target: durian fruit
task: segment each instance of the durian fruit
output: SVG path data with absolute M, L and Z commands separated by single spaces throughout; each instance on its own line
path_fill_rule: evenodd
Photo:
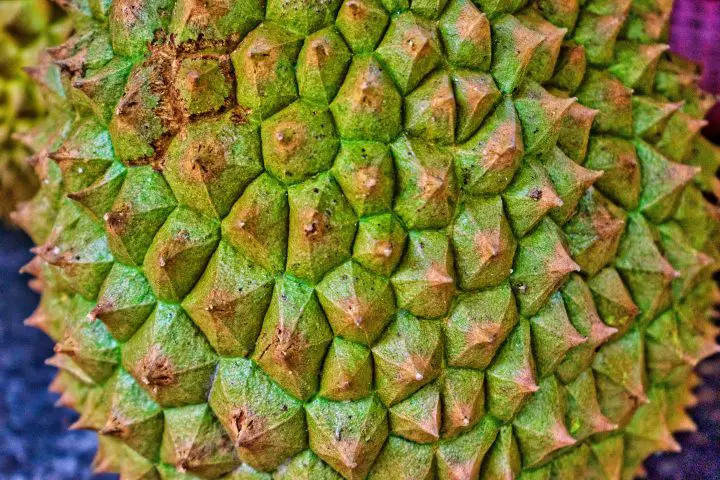
M 23 68 L 35 65 L 39 60 L 45 48 L 59 43 L 68 36 L 70 25 L 62 14 L 62 10 L 47 0 L 2 0 L 0 4 L 0 96 L 0 220 L 6 220 L 19 202 L 29 200 L 37 191 L 38 181 L 31 164 L 26 161 L 28 155 L 39 142 L 31 131 L 40 122 L 53 122 L 45 120 L 49 108 L 43 92 L 35 86 Z
M 710 202 L 720 153 L 698 136 L 708 99 L 697 90 L 695 68 L 668 53 L 665 43 L 671 2 L 663 0 L 448 0 L 143 0 L 63 1 L 74 22 L 76 35 L 50 53 L 35 75 L 71 112 L 69 127 L 59 128 L 34 158 L 44 184 L 36 198 L 22 205 L 14 217 L 36 241 L 36 258 L 26 267 L 43 299 L 29 321 L 58 341 L 51 364 L 61 369 L 52 387 L 80 416 L 74 427 L 98 431 L 100 446 L 94 469 L 120 472 L 122 479 L 408 479 L 630 479 L 650 452 L 679 449 L 671 432 L 689 428 L 693 365 L 718 349 L 708 315 L 717 296 L 711 276 L 718 266 L 718 206 Z

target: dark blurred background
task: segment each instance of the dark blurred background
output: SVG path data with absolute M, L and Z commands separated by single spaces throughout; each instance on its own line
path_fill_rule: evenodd
M 54 369 L 43 363 L 52 353 L 52 343 L 42 332 L 24 326 L 22 322 L 34 309 L 39 298 L 25 286 L 27 279 L 16 272 L 30 259 L 31 241 L 21 233 L 0 226 L 0 480 L 107 480 L 117 478 L 111 475 L 92 476 L 90 466 L 96 446 L 95 433 L 82 431 L 67 431 L 77 417 L 70 410 L 53 407 L 58 395 L 47 392 L 47 387 L 54 374 Z M 653 480 L 703 480 L 720 479 L 720 354 L 700 363 L 697 370 L 704 383 L 696 388 L 697 404 L 690 412 L 699 430 L 675 435 L 684 448 L 680 453 L 654 455 L 646 461 L 647 478 Z M 720 0 L 676 0 L 672 23 L 671 46 L 673 50 L 704 65 L 703 88 L 720 94 Z M 710 123 L 703 133 L 716 143 L 720 145 L 720 103 L 708 115 Z

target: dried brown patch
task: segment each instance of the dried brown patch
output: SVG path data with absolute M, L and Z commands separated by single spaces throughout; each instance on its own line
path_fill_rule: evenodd
M 174 384 L 177 381 L 174 367 L 168 357 L 163 354 L 157 345 L 153 345 L 146 355 L 140 359 L 136 367 L 141 379 L 143 383 L 152 387 L 166 386 Z
M 257 449 L 263 447 L 262 442 L 259 442 L 261 435 L 266 431 L 266 419 L 255 414 L 247 406 L 243 406 L 231 413 L 231 432 L 235 439 L 235 446 L 251 450 Z
M 189 178 L 196 182 L 202 183 L 209 182 L 216 179 L 227 168 L 226 151 L 225 147 L 220 141 L 214 138 L 205 138 L 195 144 L 184 153 L 181 160 L 181 169 L 185 174 Z

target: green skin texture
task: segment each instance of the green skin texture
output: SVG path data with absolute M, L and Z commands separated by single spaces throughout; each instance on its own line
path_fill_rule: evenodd
M 36 258 L 26 267 L 44 296 L 29 322 L 57 340 L 56 355 L 48 362 L 60 369 L 51 389 L 62 394 L 60 403 L 81 412 L 75 427 L 99 432 L 96 471 L 118 471 L 124 480 L 468 479 L 632 478 L 647 454 L 679 448 L 671 433 L 693 426 L 686 413 L 695 363 L 715 351 L 714 330 L 706 320 L 715 293 L 711 277 L 718 264 L 718 211 L 702 197 L 714 188 L 720 153 L 698 135 L 708 100 L 696 89 L 697 69 L 664 51 L 669 2 L 638 0 L 449 1 L 357 0 L 232 0 L 225 6 L 191 0 L 66 1 L 77 34 L 36 72 L 39 81 L 73 117 L 35 158 L 44 186 L 14 217 L 36 242 Z

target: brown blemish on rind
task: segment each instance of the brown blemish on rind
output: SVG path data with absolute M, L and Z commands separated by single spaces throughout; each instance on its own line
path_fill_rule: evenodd
M 153 345 L 145 356 L 140 359 L 137 366 L 140 378 L 143 383 L 152 387 L 167 386 L 176 383 L 176 377 L 173 365 L 170 361 L 160 350 L 157 345 Z
M 260 436 L 264 433 L 266 421 L 261 417 L 257 416 L 245 406 L 243 406 L 231 413 L 231 425 L 235 439 L 235 446 L 251 450 L 260 447 L 257 444 Z
M 223 145 L 215 138 L 206 138 L 184 153 L 181 163 L 181 169 L 187 177 L 197 182 L 209 182 L 217 178 L 224 171 L 227 166 L 227 162 L 225 156 L 226 151 Z

